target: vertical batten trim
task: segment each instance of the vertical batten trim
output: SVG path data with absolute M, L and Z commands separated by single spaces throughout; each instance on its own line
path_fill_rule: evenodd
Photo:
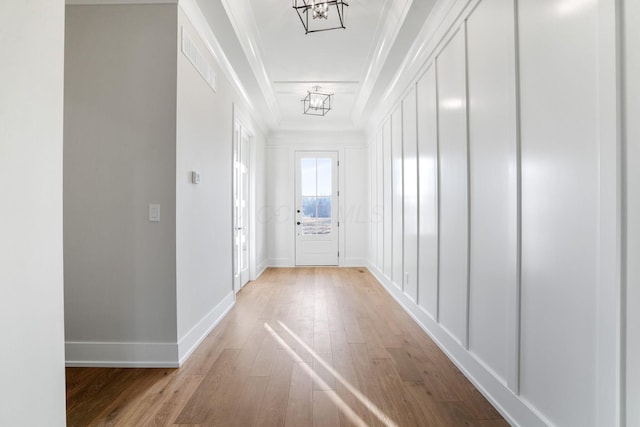
M 466 158 L 466 182 L 467 222 L 467 228 L 466 279 L 465 316 L 465 330 L 462 344 L 465 349 L 469 351 L 470 343 L 470 307 L 471 263 L 471 169 L 470 152 L 469 91 L 468 46 L 468 41 L 467 20 L 465 19 L 461 26 L 464 38 L 464 69 L 465 73 L 464 88 L 465 99 L 464 110 L 465 114 Z
M 404 294 L 405 293 L 406 279 L 406 264 L 405 259 L 406 255 L 405 248 L 405 211 L 406 213 L 405 205 L 406 201 L 405 194 L 405 178 L 404 174 L 405 170 L 404 127 L 404 100 L 402 100 L 400 104 L 400 154 L 401 152 L 400 161 L 401 191 L 400 195 L 402 200 L 401 209 L 401 224 L 402 228 L 401 235 L 401 239 L 402 257 L 401 255 L 402 265 L 400 279 L 402 284 L 401 288 Z
M 441 232 L 441 166 L 440 143 L 440 116 L 438 74 L 438 57 L 436 57 L 433 63 L 434 71 L 435 98 L 436 130 L 436 228 L 437 232 L 436 241 L 437 248 L 436 249 L 436 290 L 435 319 L 436 323 L 440 324 L 440 266 Z
M 628 383 L 627 377 L 628 355 L 627 326 L 628 312 L 627 300 L 628 294 L 628 215 L 628 159 L 627 155 L 628 143 L 627 123 L 628 119 L 626 84 L 627 80 L 626 63 L 626 56 L 621 53 L 627 50 L 626 27 L 623 17 L 625 13 L 625 3 L 621 1 L 616 18 L 617 25 L 623 35 L 618 34 L 619 40 L 619 83 L 620 133 L 620 154 L 622 161 L 620 162 L 621 220 L 620 228 L 621 238 L 620 281 L 621 286 L 619 298 L 620 313 L 619 317 L 620 325 L 619 337 L 620 341 L 619 371 L 619 389 L 620 399 L 619 406 L 621 427 L 627 426 L 628 420 L 628 395 L 627 391 Z
M 394 226 L 393 228 L 395 214 L 394 211 L 394 184 L 393 161 L 393 109 L 389 115 L 388 122 L 389 130 L 388 134 L 389 138 L 389 162 L 390 188 L 389 202 L 390 206 L 389 213 L 390 211 L 390 238 L 389 245 L 391 245 L 390 258 L 389 262 L 390 264 L 390 269 L 389 276 L 392 283 L 393 283 L 394 271 L 394 259 L 393 255 L 394 237 Z
M 626 136 L 622 130 L 622 117 L 626 118 L 622 104 L 625 94 L 621 86 L 624 82 L 623 62 L 621 51 L 623 41 L 620 8 L 621 0 L 598 1 L 597 9 L 598 39 L 598 89 L 599 207 L 597 326 L 597 398 L 596 425 L 626 426 L 625 411 L 625 337 L 626 327 L 624 319 L 624 308 L 626 279 L 624 275 L 625 261 L 625 233 L 626 229 L 625 198 L 626 184 L 624 180 L 625 167 L 624 160 Z
M 520 82 L 518 0 L 513 0 L 513 38 L 514 48 L 513 52 L 514 78 L 513 82 L 515 115 L 515 130 L 514 141 L 515 145 L 516 203 L 516 236 L 515 249 L 516 253 L 515 262 L 516 275 L 514 283 L 510 290 L 509 301 L 511 301 L 508 321 L 509 333 L 508 337 L 507 378 L 507 384 L 510 390 L 517 396 L 520 392 L 520 351 L 521 319 L 522 241 L 522 170 L 521 147 L 521 114 L 520 91 Z
M 415 279 L 416 287 L 415 301 L 419 307 L 421 303 L 420 298 L 420 256 L 421 249 L 420 240 L 421 233 L 420 218 L 421 206 L 420 199 L 421 201 L 420 170 L 420 163 L 419 140 L 420 139 L 418 121 L 419 121 L 418 84 L 419 78 L 413 85 L 413 89 L 415 94 L 414 98 L 415 106 L 415 156 L 416 178 L 416 233 L 417 237 L 416 252 L 416 267 L 415 271 L 416 277 Z

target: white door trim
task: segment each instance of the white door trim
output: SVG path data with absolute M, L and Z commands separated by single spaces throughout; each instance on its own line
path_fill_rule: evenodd
M 255 137 L 256 133 L 255 128 L 250 116 L 240 107 L 235 103 L 233 104 L 232 127 L 232 173 L 234 173 L 233 162 L 235 157 L 236 129 L 238 125 L 244 129 L 248 136 L 248 146 L 249 156 L 248 160 L 249 176 L 249 192 L 248 199 L 249 207 L 248 218 L 249 272 L 249 280 L 255 280 L 257 272 L 257 231 L 256 196 L 256 156 Z M 234 265 L 236 261 L 235 256 L 235 247 L 234 243 L 235 235 L 235 230 L 232 230 L 231 246 L 232 254 L 232 288 L 236 294 L 238 290 L 235 289 Z M 235 227 L 235 218 L 233 210 L 234 195 L 233 192 L 233 176 L 231 189 L 232 207 L 232 228 Z
M 293 216 L 296 224 L 295 261 L 296 265 L 331 265 L 335 266 L 339 265 L 340 210 L 339 189 L 339 153 L 335 150 L 296 150 L 295 155 L 295 181 L 294 185 L 295 191 L 294 211 Z M 330 159 L 331 167 L 331 225 L 329 234 L 313 234 L 305 235 L 300 233 L 304 229 L 302 212 L 303 208 L 302 184 L 302 171 L 300 161 L 305 158 L 322 159 Z

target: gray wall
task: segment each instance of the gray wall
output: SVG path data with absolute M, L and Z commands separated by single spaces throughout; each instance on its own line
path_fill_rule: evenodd
M 64 2 L 60 0 L 33 0 L 28 2 L 0 1 L 0 127 L 0 261 L 0 334 L 2 341 L 0 384 L 0 424 L 5 425 L 28 425 L 65 426 L 64 356 L 63 339 L 62 165 L 63 131 L 62 125 L 64 22 Z
M 118 351 L 129 351 L 126 343 L 176 343 L 175 203 L 176 187 L 175 145 L 177 5 L 111 6 L 68 6 L 66 15 L 64 197 L 65 303 L 66 341 L 86 344 L 68 347 L 68 358 L 90 358 L 91 341 L 103 341 L 122 344 Z M 148 206 L 152 203 L 161 205 L 161 222 L 148 222 Z
M 215 37 L 197 10 L 170 5 L 67 6 L 65 129 L 65 276 L 67 363 L 73 365 L 173 366 L 184 360 L 235 300 L 232 291 L 231 217 L 233 106 L 240 104 L 238 94 L 207 48 L 215 43 L 205 44 L 200 37 Z M 181 50 L 183 28 L 216 74 L 217 87 L 214 92 Z M 257 130 L 254 140 L 258 173 L 264 174 L 264 138 Z M 258 264 L 264 257 L 264 225 L 258 222 L 256 232 Z M 148 222 L 148 204 L 161 204 L 161 222 Z M 201 172 L 201 184 L 191 184 L 191 171 Z M 197 28 L 189 21 L 193 13 Z

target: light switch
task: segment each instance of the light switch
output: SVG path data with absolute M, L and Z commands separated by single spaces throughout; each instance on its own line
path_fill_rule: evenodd
M 150 204 L 149 207 L 149 221 L 152 222 L 159 222 L 160 220 L 160 205 L 158 204 Z
M 200 182 L 200 173 L 196 171 L 192 171 L 192 183 L 195 184 L 199 184 Z

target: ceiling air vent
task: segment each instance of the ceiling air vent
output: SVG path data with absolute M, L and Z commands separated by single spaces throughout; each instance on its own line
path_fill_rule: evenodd
M 187 32 L 186 32 L 184 27 L 182 27 L 182 41 L 181 45 L 183 54 L 187 57 L 192 64 L 212 89 L 216 92 L 216 77 L 213 71 L 212 65 L 208 62 L 206 58 L 200 51 Z

